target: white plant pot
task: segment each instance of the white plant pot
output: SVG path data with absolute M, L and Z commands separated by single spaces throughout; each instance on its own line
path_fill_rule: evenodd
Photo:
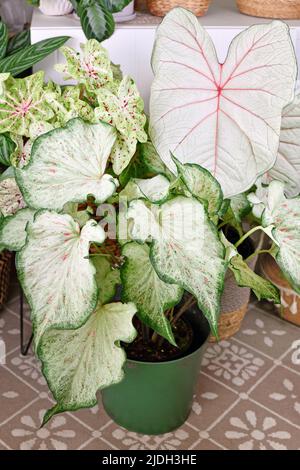
M 73 7 L 70 1 L 68 0 L 40 0 L 40 4 L 39 8 L 42 13 L 49 16 L 59 16 L 66 15 L 72 12 L 73 11 Z
M 114 13 L 113 15 L 115 22 L 119 23 L 120 22 L 129 21 L 133 19 L 136 15 L 134 11 L 134 1 L 131 1 L 123 10 L 117 13 Z

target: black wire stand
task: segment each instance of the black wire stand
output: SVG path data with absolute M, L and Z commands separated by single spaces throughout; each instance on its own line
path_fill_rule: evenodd
M 25 338 L 24 325 L 24 296 L 22 288 L 20 286 L 20 299 L 19 297 L 20 302 L 19 306 L 20 314 L 20 351 L 23 356 L 27 355 L 33 340 L 33 332 L 31 335 L 28 341 L 26 342 Z

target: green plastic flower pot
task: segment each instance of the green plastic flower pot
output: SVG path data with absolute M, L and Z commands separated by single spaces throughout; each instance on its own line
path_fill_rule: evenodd
M 186 314 L 185 318 L 192 325 L 194 332 L 194 340 L 189 352 L 183 357 L 174 360 L 162 362 L 144 362 L 128 360 L 125 365 L 125 378 L 120 382 L 102 391 L 103 405 L 109 416 L 118 424 L 127 429 L 138 433 L 154 435 L 169 432 L 177 428 L 183 424 L 191 411 L 193 396 L 197 382 L 201 362 L 206 346 L 209 333 L 209 325 L 200 312 L 196 310 Z

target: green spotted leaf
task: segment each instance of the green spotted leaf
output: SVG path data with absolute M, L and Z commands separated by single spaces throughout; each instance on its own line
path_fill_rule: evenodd
M 184 290 L 179 286 L 175 284 L 170 284 L 165 282 L 159 278 L 150 260 L 150 247 L 146 244 L 139 244 L 135 242 L 130 242 L 125 245 L 122 250 L 122 254 L 126 257 L 126 261 L 121 269 L 121 273 L 123 289 L 122 294 L 122 300 L 126 302 L 133 301 L 137 308 L 137 313 L 142 322 L 146 324 L 160 335 L 167 339 L 171 344 L 176 345 L 171 326 L 165 315 L 166 310 L 176 305 L 180 300 Z
M 65 411 L 73 411 L 83 408 L 92 407 L 97 404 L 96 392 L 104 388 L 119 382 L 124 378 L 123 368 L 126 358 L 125 352 L 120 345 L 120 341 L 131 343 L 137 334 L 132 324 L 132 320 L 137 308 L 132 304 L 113 303 L 102 306 L 98 306 L 85 324 L 80 329 L 70 330 L 52 329 L 47 331 L 42 338 L 38 353 L 43 365 L 43 371 L 57 404 L 44 415 L 44 424 L 55 414 Z

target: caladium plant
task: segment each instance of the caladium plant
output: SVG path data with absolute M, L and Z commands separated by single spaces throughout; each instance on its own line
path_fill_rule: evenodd
M 250 28 L 233 42 L 225 66 L 218 64 L 212 43 L 193 15 L 182 9 L 174 9 L 159 26 L 153 58 L 155 76 L 151 100 L 150 133 L 154 143 L 147 134 L 142 101 L 132 79 L 120 76 L 110 62 L 106 51 L 93 40 L 82 47 L 82 57 L 64 48 L 67 61 L 59 70 L 78 81 L 74 88 L 40 84 L 38 91 L 48 112 L 36 121 L 34 114 L 25 116 L 27 120 L 6 125 L 0 147 L 2 164 L 12 163 L 0 179 L 0 247 L 16 251 L 17 271 L 31 309 L 36 351 L 56 404 L 44 417 L 44 425 L 54 414 L 95 405 L 97 391 L 122 380 L 126 354 L 138 350 L 176 353 L 182 346 L 178 328 L 184 324 L 184 313 L 192 307 L 205 316 L 214 335 L 218 337 L 218 321 L 226 273 L 230 271 L 239 286 L 250 287 L 258 298 L 280 303 L 280 296 L 277 288 L 251 270 L 248 260 L 266 250 L 274 257 L 297 292 L 300 288 L 300 215 L 297 177 L 283 169 L 281 162 L 282 146 L 288 145 L 287 129 L 298 128 L 294 108 L 295 60 L 286 25 L 279 22 Z M 246 239 L 259 230 L 269 236 L 272 246 L 245 256 L 241 249 Z M 296 153 L 297 134 L 297 129 L 289 135 L 293 146 L 291 166 L 298 168 Z M 3 79 L 3 100 L 9 100 L 11 77 Z M 205 129 L 195 133 L 198 121 L 206 119 Z M 194 137 L 183 139 L 182 129 Z M 235 240 L 229 237 L 234 228 Z M 195 110 L 184 110 L 186 104 Z M 257 89 L 262 96 L 259 104 Z M 274 55 L 274 43 L 279 53 Z

